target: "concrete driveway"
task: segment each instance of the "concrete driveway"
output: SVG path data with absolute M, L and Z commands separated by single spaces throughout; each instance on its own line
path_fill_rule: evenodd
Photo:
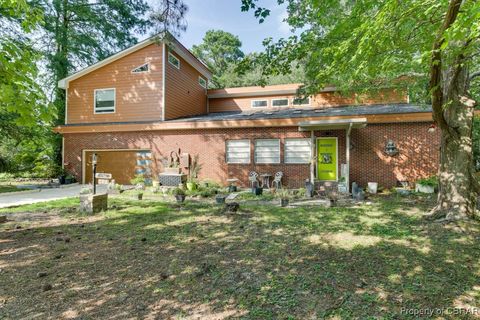
M 70 186 L 65 186 L 61 188 L 42 189 L 38 190 L 28 191 L 22 192 L 6 193 L 0 194 L 0 208 L 4 208 L 9 207 L 22 205 L 26 204 L 30 204 L 55 200 L 78 196 L 83 186 L 78 184 Z M 106 185 L 97 186 L 97 192 L 106 192 Z

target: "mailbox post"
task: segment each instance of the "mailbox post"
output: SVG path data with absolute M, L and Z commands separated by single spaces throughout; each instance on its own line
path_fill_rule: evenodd
M 96 192 L 96 175 L 97 159 L 97 155 L 95 152 L 93 155 L 92 153 L 92 157 L 93 175 L 93 193 L 95 196 Z

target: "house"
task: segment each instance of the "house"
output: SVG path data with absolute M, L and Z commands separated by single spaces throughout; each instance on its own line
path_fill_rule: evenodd
M 200 178 L 214 180 L 225 184 L 228 178 L 239 178 L 241 185 L 248 185 L 248 175 L 250 171 L 273 174 L 279 171 L 284 173 L 284 184 L 290 187 L 302 187 L 306 179 L 322 181 L 337 181 L 342 177 L 348 181 L 365 185 L 369 182 L 377 182 L 384 187 L 392 187 L 403 181 L 413 182 L 417 179 L 435 174 L 438 166 L 440 137 L 439 132 L 433 125 L 431 107 L 410 104 L 406 88 L 385 88 L 368 95 L 341 96 L 334 87 L 329 87 L 309 97 L 296 96 L 299 84 L 207 90 L 207 84 L 212 75 L 210 70 L 174 38 L 162 40 L 148 39 L 78 72 L 60 81 L 58 85 L 66 90 L 66 111 L 65 124 L 56 128 L 57 132 L 63 135 L 63 162 L 65 167 L 83 183 L 92 182 L 92 154 L 98 154 L 97 172 L 110 173 L 118 183 L 127 184 L 138 172 L 154 178 L 161 172 L 172 152 L 197 156 L 201 165 Z

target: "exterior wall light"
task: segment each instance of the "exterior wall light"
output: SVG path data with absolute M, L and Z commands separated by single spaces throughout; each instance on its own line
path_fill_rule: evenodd
M 398 154 L 399 152 L 399 151 L 394 141 L 393 140 L 389 140 L 386 142 L 385 149 L 385 154 L 389 155 L 390 156 L 394 156 Z

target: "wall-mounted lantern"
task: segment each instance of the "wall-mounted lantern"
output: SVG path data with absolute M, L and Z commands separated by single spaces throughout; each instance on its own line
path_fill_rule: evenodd
M 386 142 L 385 149 L 385 154 L 389 155 L 390 156 L 394 156 L 398 154 L 399 152 L 399 151 L 394 141 L 393 140 L 389 140 Z

